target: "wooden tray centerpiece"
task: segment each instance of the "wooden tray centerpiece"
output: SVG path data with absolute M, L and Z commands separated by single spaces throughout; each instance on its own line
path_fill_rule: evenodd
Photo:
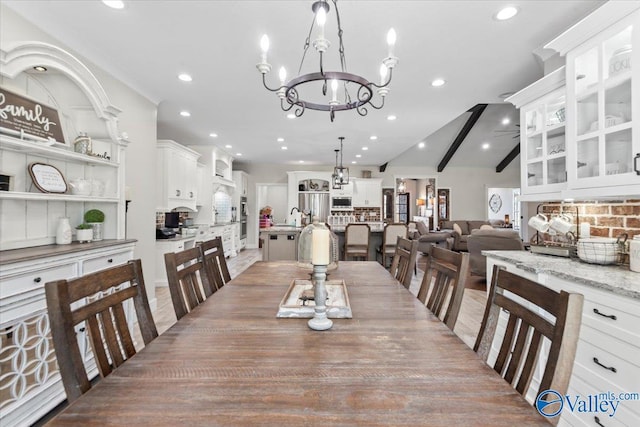
M 278 318 L 313 318 L 315 305 L 312 281 L 307 279 L 294 279 L 289 287 L 280 304 L 277 315 Z M 332 318 L 352 318 L 352 313 L 349 301 L 346 284 L 343 280 L 326 280 L 325 285 L 327 292 L 327 317 Z

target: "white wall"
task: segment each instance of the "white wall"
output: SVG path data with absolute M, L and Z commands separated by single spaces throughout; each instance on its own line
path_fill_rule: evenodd
M 122 110 L 119 119 L 119 131 L 128 133 L 130 142 L 126 154 L 126 186 L 130 187 L 132 198 L 127 216 L 127 237 L 137 239 L 135 257 L 141 258 L 150 302 L 155 303 L 154 277 L 155 265 L 155 164 L 157 109 L 155 104 L 131 89 L 81 56 L 24 19 L 2 4 L 0 4 L 0 42 L 4 48 L 14 42 L 27 41 L 40 41 L 53 44 L 67 50 L 85 64 L 103 86 L 112 103 Z

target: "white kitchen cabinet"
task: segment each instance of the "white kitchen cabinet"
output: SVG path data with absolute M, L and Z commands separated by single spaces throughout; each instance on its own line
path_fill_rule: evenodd
M 382 202 L 382 179 L 373 178 L 369 179 L 352 178 L 353 182 L 353 196 L 352 203 L 354 207 L 377 208 L 381 208 Z
M 562 290 L 582 294 L 584 298 L 582 317 L 575 359 L 567 394 L 573 396 L 579 395 L 586 399 L 590 395 L 611 392 L 617 396 L 621 393 L 636 393 L 640 378 L 640 333 L 637 326 L 640 322 L 640 300 L 591 286 L 548 272 L 535 270 L 542 267 L 534 263 L 532 269 L 520 268 L 517 263 L 487 256 L 487 283 L 491 282 L 491 274 L 494 264 L 500 265 L 508 271 L 539 283 L 556 291 Z M 614 417 L 595 413 L 581 413 L 564 408 L 558 426 L 598 426 L 593 416 L 598 416 L 604 426 L 640 425 L 640 403 L 636 401 L 621 401 Z M 529 400 L 533 401 L 540 379 L 540 370 L 536 370 L 528 395 Z M 561 273 L 572 272 L 576 266 L 572 266 Z M 503 327 L 507 322 L 501 322 L 498 327 Z M 601 266 L 601 268 L 619 268 L 617 267 Z M 492 353 L 497 354 L 497 346 Z M 567 263 L 575 262 L 567 259 Z M 521 262 L 526 267 L 528 263 Z M 633 275 L 638 273 L 628 272 Z
M 521 200 L 532 194 L 545 195 L 549 193 L 558 193 L 567 188 L 567 152 L 565 131 L 566 107 L 565 68 L 562 67 L 529 86 L 507 100 L 520 109 L 521 178 Z
M 205 171 L 205 167 L 203 164 L 197 163 L 196 183 L 196 206 L 203 206 L 204 187 L 205 187 L 204 181 Z
M 354 193 L 354 186 L 353 177 L 348 184 L 343 185 L 336 189 L 332 188 L 330 190 L 331 197 L 353 197 Z
M 248 174 L 243 171 L 233 171 L 232 174 L 234 183 L 236 185 L 234 194 L 236 194 L 239 196 L 248 197 Z
M 199 153 L 171 140 L 158 140 L 157 146 L 157 211 L 167 211 L 179 207 L 186 207 L 192 210 L 196 211 L 197 189 L 197 161 L 199 157 Z
M 196 237 L 183 238 L 179 237 L 170 239 L 160 240 L 156 240 L 156 251 L 155 274 L 156 286 L 160 286 L 164 287 L 168 286 L 168 282 L 164 257 L 164 253 L 174 253 L 193 248 L 195 245 Z

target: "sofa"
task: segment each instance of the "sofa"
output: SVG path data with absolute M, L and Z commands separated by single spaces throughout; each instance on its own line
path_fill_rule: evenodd
M 468 251 L 467 240 L 472 231 L 480 228 L 484 225 L 494 228 L 502 228 L 505 224 L 503 220 L 445 220 L 440 223 L 440 228 L 441 232 L 449 232 L 454 240 L 450 249 L 460 252 L 461 251 Z
M 466 237 L 470 259 L 470 269 L 472 275 L 486 276 L 486 257 L 480 253 L 484 250 L 525 250 L 524 245 L 518 232 L 514 230 L 505 228 L 499 229 L 475 229 Z
M 450 249 L 453 242 L 453 239 L 449 231 L 430 231 L 425 223 L 420 221 L 416 222 L 410 222 L 409 227 L 409 237 L 413 240 L 418 240 L 418 251 L 428 255 L 429 247 L 433 245 Z

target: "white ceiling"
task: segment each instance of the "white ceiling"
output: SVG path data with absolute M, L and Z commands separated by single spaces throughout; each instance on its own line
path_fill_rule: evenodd
M 333 164 L 339 136 L 345 136 L 344 164 L 381 165 L 401 154 L 402 164 L 437 165 L 469 113 L 464 112 L 478 103 L 501 104 L 500 94 L 519 90 L 542 76 L 542 67 L 532 53 L 604 2 L 583 0 L 566 1 L 532 0 L 508 2 L 519 7 L 520 13 L 510 21 L 498 22 L 492 16 L 507 3 L 502 1 L 359 1 L 339 0 L 348 70 L 377 82 L 378 66 L 387 52 L 385 39 L 388 28 L 395 27 L 398 37 L 395 54 L 399 59 L 385 107 L 361 117 L 355 111 L 339 112 L 332 124 L 327 114 L 309 110 L 300 118 L 287 120 L 276 96 L 264 89 L 255 64 L 260 61 L 259 38 L 266 33 L 272 41 L 268 59 L 275 70 L 267 77 L 273 87 L 277 82 L 277 69 L 284 64 L 290 75 L 298 68 L 305 38 L 312 20 L 311 1 L 151 1 L 126 1 L 125 10 L 110 9 L 97 0 L 1 0 L 5 4 L 158 104 L 158 139 L 173 139 L 185 145 L 232 145 L 231 154 L 243 153 L 237 160 L 245 162 Z M 489 107 L 450 164 L 494 167 L 516 144 L 510 135 L 494 132 L 504 128 L 499 121 L 505 115 L 517 122 L 517 111 L 503 104 Z M 326 35 L 333 43 L 325 61 L 325 70 L 337 70 L 335 19 L 333 7 L 328 17 Z M 311 47 L 306 60 L 306 72 L 317 71 L 317 55 Z M 177 80 L 178 73 L 190 73 L 194 80 L 188 84 Z M 448 82 L 441 88 L 431 87 L 430 82 L 439 76 Z M 491 142 L 491 148 L 483 152 L 479 147 L 483 141 Z M 180 117 L 180 110 L 191 111 L 191 118 Z M 399 117 L 395 122 L 385 120 L 388 113 Z M 424 150 L 415 148 L 420 141 L 428 142 Z M 208 136 L 212 131 L 220 135 L 215 139 Z M 377 141 L 369 141 L 371 135 L 379 136 Z

